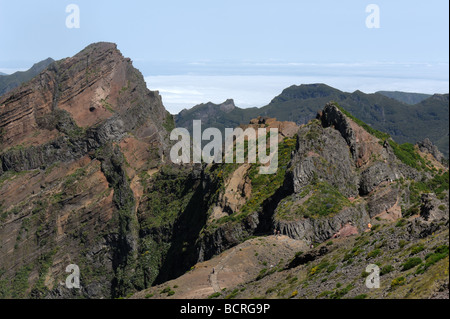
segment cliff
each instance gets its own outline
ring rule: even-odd
[[[131,60],[122,56],[114,43],[94,43],[72,57],[55,62],[30,81],[0,98],[0,209],[1,213],[0,236],[0,271],[4,297],[11,297],[68,297],[74,294],[90,297],[122,296],[128,288],[140,285],[128,283],[134,275],[138,244],[138,232],[136,212],[142,190],[139,180],[139,174],[158,167],[168,147],[168,133],[165,127],[174,121],[165,109],[158,93],[149,91],[140,72],[133,67]],[[81,268],[83,287],[81,291],[69,290],[60,284],[66,276],[65,267],[73,262]],[[24,281],[22,286],[15,284],[19,277]]]

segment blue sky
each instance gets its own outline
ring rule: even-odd
[[[167,108],[173,113],[197,103],[211,101],[218,103],[228,98],[235,98],[237,104],[244,107],[265,105],[286,86],[314,81],[326,83],[346,91],[360,90],[368,92],[396,89],[428,93],[448,93],[449,51],[449,5],[447,0],[410,1],[349,0],[345,1],[254,0],[128,1],[43,0],[39,1],[0,0],[0,72],[10,73],[15,70],[28,68],[34,63],[48,57],[59,59],[74,55],[92,42],[103,41],[115,42],[124,55],[131,58],[144,75],[150,89],[160,89]],[[80,7],[80,29],[66,28],[66,6],[73,3]],[[370,29],[366,27],[366,6],[373,3],[380,7],[380,28]]]

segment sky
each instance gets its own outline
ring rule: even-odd
[[[60,59],[74,55],[92,42],[107,41],[116,43],[123,55],[132,59],[134,64],[143,74],[150,89],[160,91],[166,108],[172,113],[209,101],[220,103],[231,97],[239,107],[261,106],[266,105],[285,88],[293,84],[324,83],[348,92],[359,90],[370,93],[380,90],[396,90],[425,93],[449,93],[449,3],[445,0],[412,1],[346,0],[339,1],[325,0],[310,1],[290,0],[167,0],[163,1],[45,0],[0,0],[0,72],[9,73],[30,68],[34,63],[49,57]],[[66,21],[73,11],[65,12],[70,3],[79,7],[79,28],[69,28]],[[365,9],[375,3],[379,14]],[[377,28],[368,28],[375,23],[374,16],[379,18]]]

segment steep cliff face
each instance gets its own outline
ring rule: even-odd
[[[290,163],[287,175],[286,184],[290,186],[292,194],[281,200],[274,213],[274,226],[292,238],[305,239],[311,242],[322,242],[334,236],[350,224],[359,232],[365,231],[372,218],[394,221],[402,217],[412,202],[410,189],[417,181],[428,178],[431,171],[429,167],[419,171],[403,163],[396,155],[390,144],[397,145],[381,132],[367,130],[345,114],[335,103],[330,103],[318,114],[317,119],[299,128],[297,150]]]
[[[130,60],[123,58],[113,43],[99,43],[89,46],[74,57],[55,62],[28,84],[13,91],[0,99],[1,158],[3,170],[27,170],[49,165],[57,161],[67,161],[83,155],[109,142],[118,142],[130,133],[138,139],[150,144],[155,142],[157,145],[166,146],[167,142],[162,125],[168,118],[158,93],[148,91],[142,76],[132,65]]]
[[[169,146],[167,127],[173,126],[173,120],[162,104],[160,94],[148,90],[142,76],[112,43],[97,43],[89,46],[73,57],[55,62],[29,82],[0,98],[0,242],[0,292],[3,297],[44,296],[69,297],[75,294],[91,297],[110,297],[125,295],[129,289],[144,287],[142,274],[136,268],[139,246],[139,228],[136,214],[143,187],[139,176],[144,172],[157,169]],[[70,264],[77,264],[81,270],[82,290],[69,290],[63,284],[66,276],[65,267]]]

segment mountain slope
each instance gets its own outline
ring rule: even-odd
[[[49,65],[55,61],[50,58],[39,62],[33,65],[29,70],[25,71],[19,71],[14,73],[10,75],[5,75],[0,73],[1,77],[0,78],[0,96],[8,92],[33,78],[43,70]]]
[[[162,104],[160,94],[148,90],[141,73],[133,67],[130,59],[124,58],[113,43],[94,43],[72,57],[55,62],[33,79],[0,98],[0,214],[0,296],[4,298],[60,298],[81,297],[98,298],[122,296],[136,286],[144,287],[144,275],[135,268],[140,261],[140,240],[136,212],[142,193],[139,175],[157,168],[168,149],[168,133],[163,126],[174,121]],[[82,290],[65,288],[65,267],[74,263],[80,267]]]
[[[404,103],[412,105],[419,103],[428,98],[432,96],[428,94],[416,93],[415,93],[396,91],[379,91],[375,93],[378,93]]]

